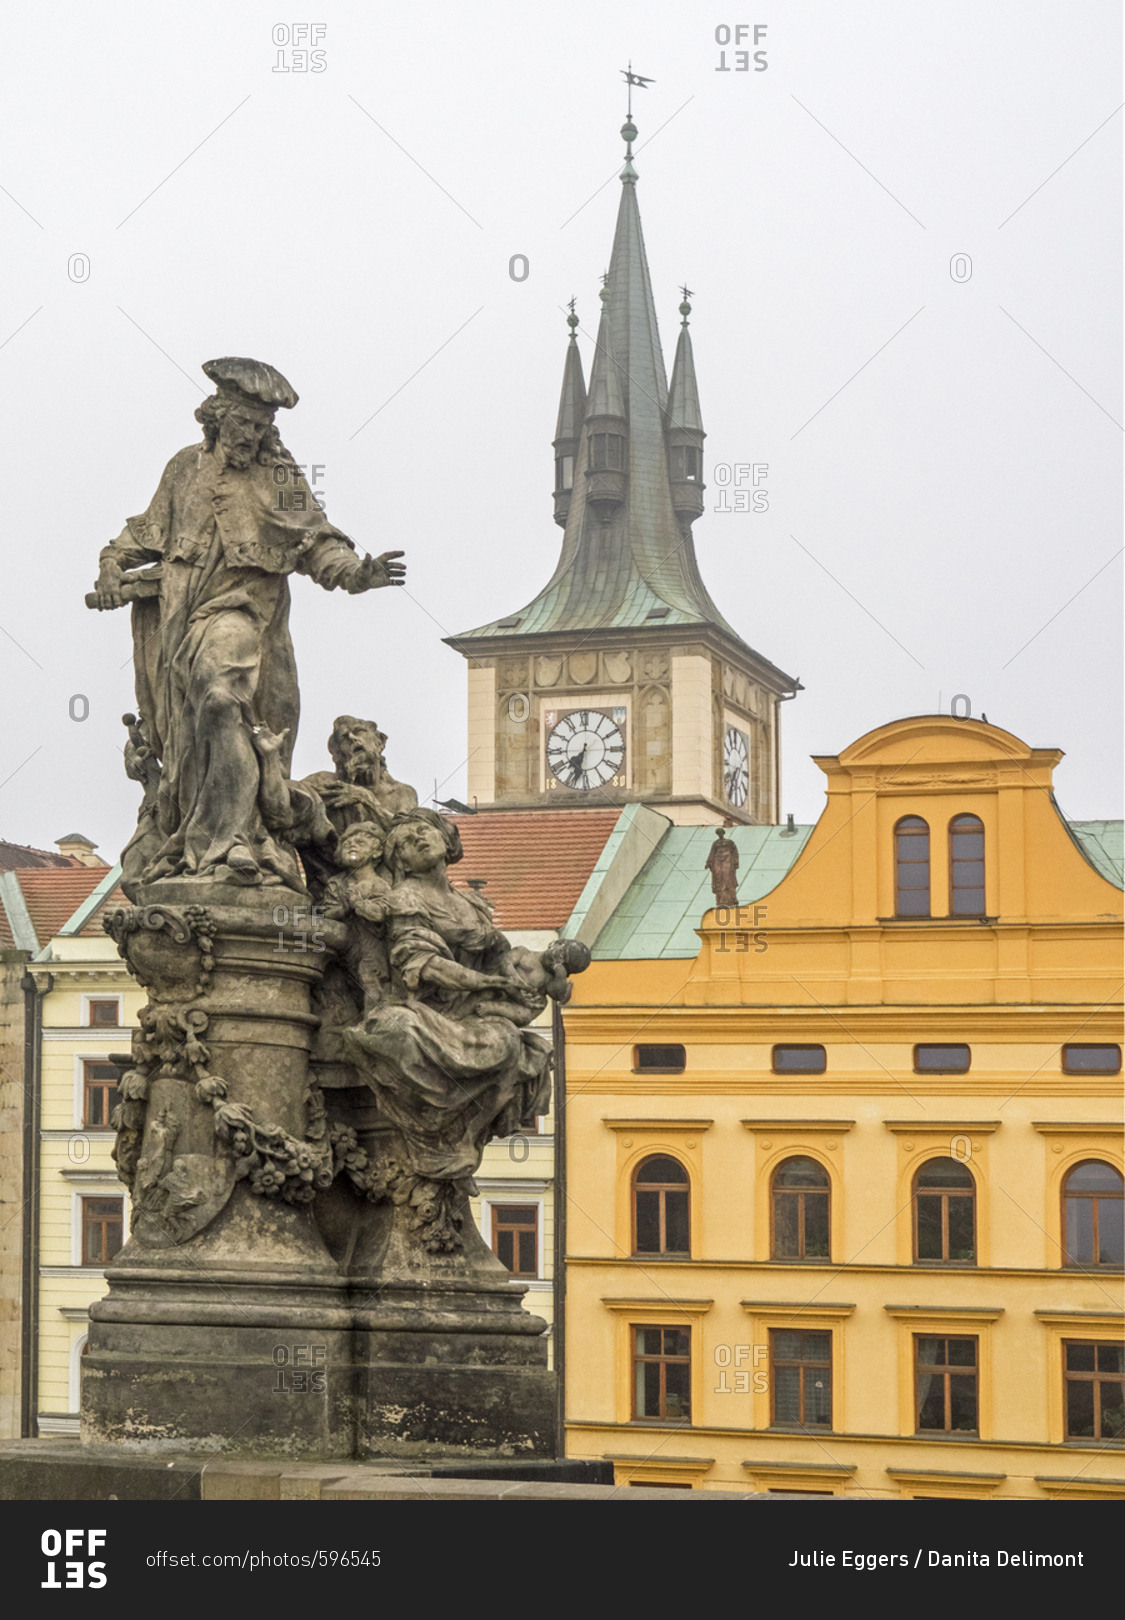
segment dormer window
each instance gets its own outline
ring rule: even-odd
[[[625,467],[625,440],[623,435],[607,433],[591,434],[590,443],[591,456],[590,465],[591,469],[597,471],[623,471]]]
[[[573,487],[574,479],[574,455],[562,455],[555,458],[555,492],[571,491]]]

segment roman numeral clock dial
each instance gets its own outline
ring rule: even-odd
[[[615,787],[624,785],[623,769],[625,744],[621,728],[606,714],[596,709],[573,711],[563,715],[549,732],[546,746],[548,767],[559,784],[567,788],[587,791],[614,781]]]
[[[737,808],[744,806],[747,798],[749,782],[748,755],[748,740],[745,734],[733,726],[729,726],[724,730],[723,781],[728,803]]]

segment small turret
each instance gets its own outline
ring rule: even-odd
[[[554,444],[555,458],[554,514],[556,523],[565,528],[570,508],[577,454],[586,408],[586,391],[577,339],[578,318],[575,312],[575,301],[572,297],[567,322],[570,330]]]
[[[609,287],[606,283],[601,290],[602,309],[595,358],[592,366],[585,422],[588,450],[586,473],[588,502],[603,524],[608,524],[625,497],[628,456],[628,422],[618,365],[614,355],[612,325],[608,310]]]
[[[682,319],[673,367],[665,425],[671,493],[677,522],[685,538],[690,534],[691,526],[703,510],[702,446],[705,435],[702,423],[688,320],[691,310],[689,288],[681,288],[683,299],[679,307]]]

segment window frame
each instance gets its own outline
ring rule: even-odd
[[[797,1151],[788,1154],[774,1165],[769,1178],[770,1261],[780,1263],[831,1265],[832,1245],[832,1174],[822,1162],[807,1151]],[[805,1194],[824,1198],[826,1202],[826,1223],[828,1238],[828,1255],[810,1256],[803,1252],[806,1245],[805,1220]],[[802,1252],[795,1256],[779,1254],[776,1227],[776,1199],[780,1196],[798,1199],[798,1247]],[[806,1188],[778,1188],[775,1184],[778,1176],[787,1164],[797,1159],[804,1159],[816,1165],[824,1173],[826,1185],[822,1189]]]
[[[88,1031],[96,1029],[108,1030],[125,1028],[123,997],[121,993],[109,991],[101,992],[88,991],[82,993],[80,1007],[80,1027]],[[105,1024],[96,1024],[92,1022],[91,1004],[95,1002],[117,1002],[117,1021],[115,1025]]]
[[[1125,1205],[1125,1178],[1117,1167],[1108,1159],[1091,1155],[1080,1159],[1067,1167],[1060,1182],[1060,1215],[1062,1243],[1062,1269],[1069,1271],[1095,1269],[1117,1272],[1122,1270],[1122,1263],[1114,1260],[1104,1261],[1094,1258],[1087,1260],[1072,1257],[1070,1249],[1070,1236],[1067,1209],[1068,1199],[1088,1199],[1093,1205],[1091,1220],[1092,1247],[1095,1255],[1099,1252],[1100,1200],[1106,1200]],[[1067,1191],[1071,1176],[1088,1164],[1104,1166],[1115,1174],[1123,1184],[1118,1193],[1079,1189],[1073,1192]]]
[[[834,1408],[835,1392],[833,1374],[835,1335],[830,1328],[782,1327],[771,1326],[767,1329],[769,1354],[769,1428],[783,1432],[832,1433],[834,1429]],[[795,1361],[788,1358],[778,1359],[775,1349],[776,1336],[781,1332],[800,1333],[803,1339],[811,1332],[828,1339],[827,1361],[819,1361],[805,1356]],[[819,1424],[808,1421],[806,1417],[805,1374],[807,1369],[828,1371],[828,1424]],[[780,1367],[797,1367],[800,1373],[798,1402],[800,1415],[797,1420],[779,1420],[776,1415],[777,1381],[776,1370]]]
[[[918,1331],[912,1334],[912,1356],[914,1380],[913,1406],[914,1424],[913,1434],[921,1439],[944,1434],[956,1439],[979,1439],[981,1435],[981,1386],[982,1354],[980,1334]],[[920,1359],[920,1344],[923,1338],[938,1338],[947,1342],[956,1339],[972,1343],[975,1347],[973,1365],[949,1363],[923,1366]],[[950,1377],[955,1376],[966,1376],[971,1372],[973,1378],[976,1425],[972,1430],[951,1428],[951,1394]],[[920,1377],[924,1371],[929,1376],[938,1375],[943,1377],[944,1393],[943,1405],[946,1422],[942,1429],[921,1427],[921,1408]]]
[[[985,829],[982,819],[973,812],[962,812],[950,819],[947,830],[947,846],[950,917],[981,918],[987,915],[987,884]],[[959,862],[954,852],[954,842],[958,831],[979,833],[982,843],[982,853],[979,860],[980,870],[980,882],[969,885],[956,883],[956,869],[958,864],[967,864],[963,859]],[[959,910],[955,904],[958,890],[980,890],[981,904],[979,909]],[[972,864],[977,864],[974,857]]]
[[[127,1241],[125,1221],[126,1217],[125,1201],[123,1196],[104,1192],[89,1191],[78,1195],[78,1265],[85,1270],[104,1270],[122,1249]],[[88,1206],[96,1202],[112,1202],[119,1206],[119,1221],[121,1232],[121,1243],[109,1256],[94,1260],[87,1258],[87,1236],[88,1226],[93,1224],[88,1218]],[[103,1238],[102,1247],[106,1248],[105,1237],[106,1224],[112,1219],[108,1216],[102,1216],[101,1221]]]
[[[978,1190],[976,1178],[966,1164],[946,1154],[936,1153],[921,1160],[914,1169],[911,1179],[912,1263],[917,1266],[935,1266],[972,1269],[978,1266]],[[928,1165],[944,1161],[959,1164],[971,1181],[971,1187],[959,1189],[950,1184],[948,1188],[923,1189],[921,1196],[942,1198],[941,1219],[943,1256],[939,1258],[919,1256],[918,1209],[919,1190],[917,1181]],[[972,1257],[967,1260],[956,1260],[949,1258],[949,1200],[952,1196],[971,1200],[972,1226]]]
[[[89,1116],[89,1104],[92,1084],[100,1089],[109,1087],[104,1076],[93,1080],[89,1071],[94,1065],[113,1069],[115,1078],[111,1089],[117,1096],[117,1101],[121,1101],[120,1092],[121,1069],[104,1058],[82,1057],[80,1070],[81,1088],[80,1121],[83,1129],[98,1130],[112,1130],[111,1121],[113,1106],[107,1098],[106,1117],[105,1121],[94,1121]]]
[[[1125,1432],[1117,1435],[1109,1435],[1101,1432],[1101,1385],[1104,1380],[1120,1386],[1125,1385],[1125,1371],[1102,1373],[1097,1367],[1097,1352],[1104,1347],[1120,1351],[1120,1341],[1079,1338],[1071,1339],[1064,1337],[1061,1342],[1063,1389],[1063,1431],[1065,1440],[1082,1444],[1120,1446],[1125,1445]],[[1069,1387],[1072,1382],[1091,1382],[1094,1387],[1093,1397],[1094,1433],[1089,1436],[1071,1434],[1069,1427]],[[1072,1371],[1068,1366],[1068,1352],[1071,1347],[1089,1347],[1095,1351],[1095,1368],[1088,1372],[1080,1370]]]
[[[535,1214],[534,1225],[530,1228],[525,1224],[518,1227],[508,1225],[507,1230],[524,1233],[530,1230],[533,1234],[534,1250],[534,1272],[509,1270],[509,1274],[514,1280],[527,1281],[542,1281],[542,1236],[543,1214],[542,1200],[537,1198],[515,1199],[502,1199],[489,1199],[487,1206],[488,1216],[488,1241],[493,1254],[504,1264],[499,1254],[498,1245],[500,1223],[497,1218],[503,1211],[514,1209],[533,1209]],[[513,1243],[513,1258],[517,1258],[524,1245],[518,1241]]]
[[[932,895],[933,873],[932,868],[931,829],[924,817],[911,813],[898,818],[892,830],[893,884],[894,918],[912,921],[929,920],[932,916]],[[924,911],[904,911],[899,896],[904,893],[920,893],[922,888],[905,890],[900,883],[900,869],[904,866],[911,866],[925,864],[927,869],[927,881],[925,887],[926,903]],[[906,861],[900,845],[900,838],[922,839],[924,828],[925,848],[925,859]]]
[[[669,1074],[686,1072],[686,1047],[683,1043],[667,1042],[648,1042],[644,1043],[635,1043],[633,1049],[633,1073],[652,1074],[662,1073]],[[640,1051],[647,1048],[653,1050],[679,1050],[683,1055],[683,1062],[678,1065],[642,1065],[639,1060]]]
[[[1072,1042],[1063,1044],[1062,1053],[1062,1067],[1064,1073],[1085,1076],[1112,1076],[1120,1073],[1122,1065],[1122,1049],[1119,1044],[1111,1042]],[[1068,1058],[1068,1053],[1073,1050],[1114,1050],[1117,1054],[1117,1065],[1112,1069],[1107,1068],[1071,1067]]]
[[[630,1324],[630,1400],[631,1422],[656,1423],[679,1426],[690,1426],[692,1421],[693,1394],[692,1383],[692,1355],[693,1341],[691,1325],[651,1322]],[[637,1411],[638,1364],[658,1363],[661,1367],[659,1401],[661,1411],[659,1417]],[[666,1366],[673,1365],[687,1365],[688,1412],[686,1417],[669,1416],[666,1412]],[[687,1334],[688,1348],[686,1356],[670,1355],[662,1348],[658,1355],[640,1352],[638,1344],[638,1334],[655,1330],[663,1333],[682,1332]]]
[[[964,1074],[970,1072],[972,1065],[972,1045],[967,1042],[939,1041],[914,1043],[912,1059],[914,1073],[923,1075],[946,1074]],[[968,1055],[964,1067],[941,1066],[920,1066],[919,1061],[919,1054],[927,1049],[940,1050],[949,1050],[955,1048],[963,1048]]]
[[[820,1074],[827,1072],[827,1055],[825,1046],[819,1043],[783,1042],[774,1044],[771,1048],[771,1072],[775,1074]],[[786,1067],[778,1065],[777,1056],[779,1052],[807,1052],[820,1052],[823,1061],[819,1067]]]
[[[631,1258],[687,1260],[691,1259],[692,1223],[691,1218],[692,1184],[691,1170],[675,1152],[662,1149],[646,1154],[637,1164],[630,1178]],[[637,1193],[642,1190],[658,1192],[658,1225],[662,1247],[655,1251],[638,1249]],[[664,1245],[667,1226],[667,1192],[681,1193],[685,1201],[685,1216],[688,1246],[686,1250],[669,1250]],[[658,1158],[667,1158],[678,1164],[684,1173],[685,1179],[682,1183],[652,1183],[645,1186],[639,1182],[644,1166]]]

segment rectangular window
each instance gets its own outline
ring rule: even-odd
[[[811,1427],[832,1429],[832,1336],[828,1331],[770,1330],[771,1427]]]
[[[774,1073],[823,1073],[826,1069],[826,1051],[822,1045],[775,1045],[772,1050],[772,1067]]]
[[[120,1022],[119,1015],[119,1002],[116,998],[92,999],[88,1003],[88,1025],[96,1027],[118,1027]]]
[[[109,1263],[121,1248],[123,1240],[123,1197],[86,1197],[81,1199],[82,1233],[82,1266],[101,1267]]]
[[[1121,1068],[1121,1049],[1119,1045],[1077,1044],[1071,1043],[1063,1046],[1063,1072],[1077,1074],[1117,1074]]]
[[[633,1417],[637,1418],[690,1422],[690,1329],[658,1327],[634,1327],[634,1400]]]
[[[969,1071],[971,1059],[970,1047],[966,1044],[919,1044],[914,1047],[914,1070],[918,1073],[965,1073]]]
[[[120,1100],[118,1089],[119,1070],[116,1066],[103,1061],[87,1060],[83,1063],[84,1098],[83,1103],[83,1125],[109,1129],[114,1108]]]
[[[1066,1434],[1069,1439],[1125,1440],[1125,1348],[1120,1344],[1066,1341],[1064,1345],[1066,1412]]]
[[[676,1073],[683,1072],[686,1065],[686,1053],[684,1045],[670,1044],[638,1044],[634,1049],[634,1072],[653,1072]]]
[[[915,1366],[916,1427],[918,1432],[936,1431],[976,1434],[978,1430],[978,1342],[977,1337],[954,1337],[915,1335]]]
[[[539,1210],[537,1205],[506,1206],[492,1205],[492,1247],[497,1256],[515,1277],[537,1278],[538,1274],[538,1222]]]

